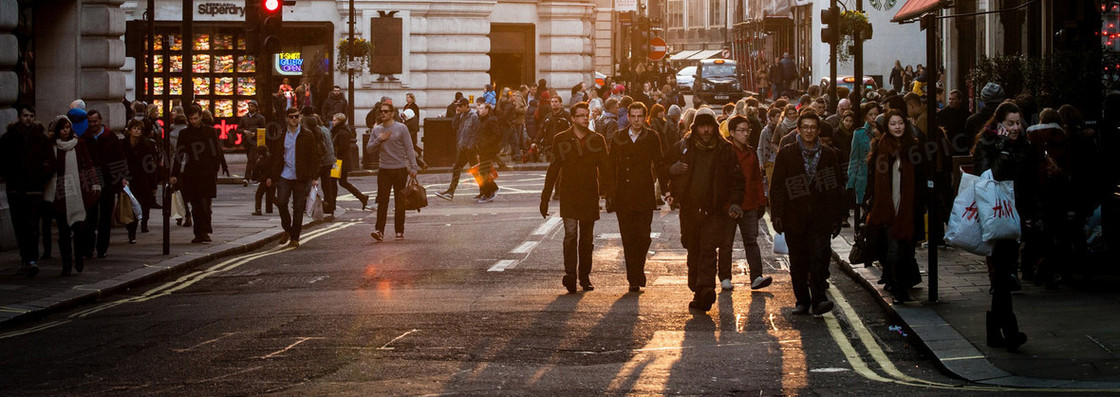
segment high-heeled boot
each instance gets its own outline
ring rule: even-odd
[[[1000,319],[989,310],[986,314],[986,344],[991,347],[1006,347],[1006,342],[1001,331]]]
[[[1008,351],[1015,351],[1028,340],[1025,333],[1020,332],[1017,323],[1017,318],[1013,313],[1009,313],[1004,317],[1002,326],[1003,336],[1006,342],[1006,347]]]

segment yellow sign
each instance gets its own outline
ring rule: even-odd
[[[265,146],[266,144],[266,129],[264,128],[257,128],[256,131],[257,145],[258,147]]]
[[[343,160],[337,159],[330,171],[330,177],[338,179],[342,178],[341,177],[341,168]]]

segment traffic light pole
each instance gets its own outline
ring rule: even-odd
[[[854,45],[853,51],[854,63],[854,73],[856,80],[854,86],[855,98],[858,100],[852,101],[852,109],[855,115],[855,121],[858,123],[863,120],[863,116],[862,109],[860,105],[863,97],[864,79],[864,54],[863,52],[865,32],[859,31],[853,39]],[[863,12],[863,0],[857,0],[856,5],[856,12]]]
[[[347,54],[348,98],[348,104],[347,108],[348,120],[348,125],[351,131],[356,134],[355,121],[356,114],[355,109],[354,74],[350,67],[350,63],[354,59]],[[355,5],[354,0],[349,0],[349,42],[354,44],[355,36],[355,22],[354,18],[355,10]]]
[[[830,43],[829,59],[830,59],[829,75],[830,79],[829,90],[829,109],[836,109],[837,97],[837,93],[836,89],[837,85],[837,75],[838,51],[840,31],[838,9],[837,0],[830,0],[829,5],[833,19],[831,22],[832,26],[830,32],[832,37],[829,37]]]
[[[927,60],[925,93],[926,97],[927,114],[926,139],[937,142],[929,137],[936,136],[934,128],[939,128],[936,123],[937,89],[937,72],[938,68],[937,57],[937,20],[934,13],[927,13],[922,20],[922,26],[926,31]],[[936,303],[938,296],[938,243],[943,240],[939,203],[936,193],[938,189],[945,189],[945,186],[936,186],[931,178],[929,182],[929,200],[927,228],[928,260],[928,300]],[[938,153],[927,153],[929,164],[936,164]]]

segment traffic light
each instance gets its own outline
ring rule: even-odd
[[[839,19],[840,13],[839,8],[834,5],[826,9],[821,9],[821,22],[822,26],[821,31],[821,40],[822,42],[835,45],[839,43]]]
[[[259,12],[259,51],[266,55],[274,54],[281,51],[281,38],[283,15],[283,2],[280,0],[259,0],[261,5]]]

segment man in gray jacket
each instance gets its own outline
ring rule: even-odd
[[[394,122],[395,109],[390,103],[381,103],[378,108],[378,123],[371,132],[371,137],[365,149],[367,153],[377,151],[380,157],[378,174],[377,207],[376,229],[371,233],[371,237],[378,241],[383,241],[387,214],[389,194],[392,189],[394,193],[395,201],[394,227],[397,241],[404,239],[405,210],[401,208],[401,191],[405,186],[409,177],[415,178],[419,168],[416,161],[416,153],[412,145],[411,136],[405,124]]]
[[[480,126],[478,116],[475,110],[471,109],[469,102],[466,98],[462,98],[457,101],[456,116],[453,126],[457,133],[457,154],[455,163],[452,168],[452,178],[448,189],[435,195],[440,198],[451,202],[460,179],[462,168],[469,164],[477,163],[477,144]]]

